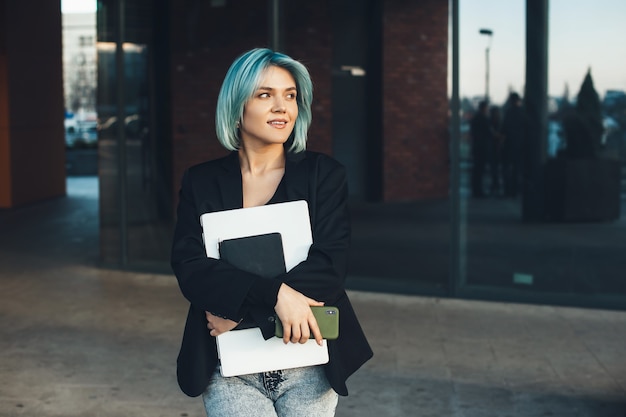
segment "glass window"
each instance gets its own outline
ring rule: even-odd
[[[624,79],[615,69],[626,67],[625,57],[616,53],[626,32],[619,16],[626,15],[626,6],[621,2],[609,0],[576,3],[551,1],[549,11],[536,3],[531,13],[525,13],[526,1],[503,2],[483,0],[479,2],[461,1],[460,10],[460,88],[462,99],[461,183],[462,209],[458,215],[464,232],[461,279],[458,284],[462,293],[523,300],[545,300],[578,304],[623,305],[626,295],[623,254],[626,250],[626,156],[624,152],[626,140],[626,99]],[[543,65],[546,71],[535,79],[532,72]],[[541,100],[543,87],[547,96],[547,104]],[[546,33],[547,37],[538,39],[540,33]],[[548,53],[546,62],[540,55]]]

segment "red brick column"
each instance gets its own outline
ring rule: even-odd
[[[448,151],[447,51],[448,25],[448,2],[439,0],[423,0],[419,2],[384,0],[383,33],[383,133],[384,137],[383,184],[383,197],[385,201],[439,198],[447,196],[449,176]]]
[[[41,0],[26,2],[0,0],[0,208],[11,208],[66,195],[65,145],[63,119],[62,26],[60,2]]]

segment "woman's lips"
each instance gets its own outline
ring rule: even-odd
[[[268,124],[273,127],[281,129],[286,127],[287,123],[286,121],[278,120],[271,120],[273,121],[269,121]]]

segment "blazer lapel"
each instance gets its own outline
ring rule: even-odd
[[[308,200],[308,165],[306,162],[306,152],[295,153],[287,152],[284,179],[285,187],[288,201],[303,200]]]
[[[223,205],[222,209],[226,210],[244,207],[243,205],[242,180],[237,151],[235,151],[222,161],[223,173],[218,178],[218,184]]]

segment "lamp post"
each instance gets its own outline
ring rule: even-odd
[[[489,66],[490,68],[489,59],[490,48],[493,32],[492,30],[483,28],[479,30],[479,34],[488,36],[488,43],[485,52],[485,63],[486,67],[485,72],[485,99],[488,103],[489,99]]]

